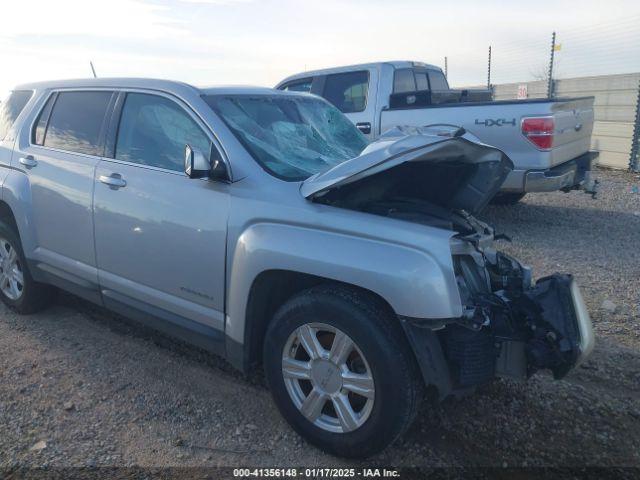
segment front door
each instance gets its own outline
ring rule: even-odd
[[[226,228],[229,209],[229,198],[226,184],[204,179],[190,179],[184,173],[184,152],[186,144],[207,155],[215,149],[209,135],[187,106],[167,96],[132,92],[126,94],[122,108],[113,157],[102,159],[95,172],[94,214],[98,273],[105,304],[121,303],[179,323],[185,320],[220,329],[224,326],[224,299]]]

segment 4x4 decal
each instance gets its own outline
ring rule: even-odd
[[[510,120],[502,119],[486,119],[482,121],[478,119],[475,119],[475,125],[483,125],[487,127],[496,126],[511,125],[515,127],[516,125],[516,119],[514,118]]]

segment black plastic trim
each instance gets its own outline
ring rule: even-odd
[[[425,320],[421,319],[414,319],[407,317],[399,317],[401,325],[411,346],[416,358],[426,386],[435,386],[438,392],[438,397],[441,401],[453,392],[453,385],[449,367],[445,358],[440,341],[435,331],[430,328],[428,324],[424,324]]]
[[[105,138],[104,156],[111,159],[115,158],[115,150],[120,119],[125,98],[127,93],[123,91],[118,91],[115,99],[112,104],[107,131]]]

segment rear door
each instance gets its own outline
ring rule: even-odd
[[[103,152],[105,125],[105,118],[115,94],[108,90],[82,90],[76,91],[62,90],[51,93],[41,109],[32,129],[23,128],[12,161],[12,166],[28,177],[31,190],[30,207],[37,239],[34,252],[25,252],[27,256],[37,261],[40,268],[90,291],[98,287],[94,245],[92,207],[93,180],[95,168]]]
[[[175,97],[159,93],[137,91],[122,93],[119,98],[110,132],[106,157],[98,165],[95,175],[94,215],[96,238],[96,253],[100,282],[105,304],[118,310],[123,304],[192,329],[207,327],[222,330],[224,323],[224,291],[227,217],[229,213],[229,197],[226,183],[205,179],[189,179],[184,172],[184,153],[186,144],[212,158],[221,155],[212,135],[189,107]]]

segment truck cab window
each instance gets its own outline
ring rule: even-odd
[[[424,71],[415,71],[415,75],[416,85],[418,91],[429,90],[429,86],[427,78],[427,73]]]
[[[306,79],[294,81],[289,83],[283,87],[280,88],[283,90],[289,91],[304,92],[310,92],[312,86],[313,78],[308,78]]]
[[[366,107],[367,95],[369,79],[369,75],[367,71],[352,72],[335,74],[326,76],[324,91],[322,96],[344,113],[351,113],[364,111]]]
[[[449,90],[448,82],[447,82],[446,78],[442,72],[434,70],[429,70],[428,73],[431,90],[436,91],[444,91]]]
[[[401,93],[412,92],[416,90],[416,85],[414,77],[413,69],[406,68],[408,69],[399,69],[395,71],[394,76],[394,84],[393,93]]]

